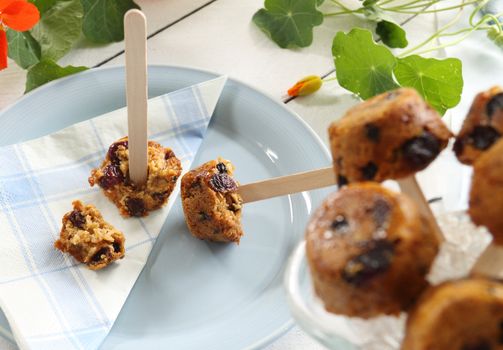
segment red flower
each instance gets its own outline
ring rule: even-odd
[[[6,29],[9,28],[18,31],[26,31],[30,29],[39,21],[40,15],[36,6],[24,0],[0,0],[0,70],[7,67],[7,55],[8,51],[7,44]]]

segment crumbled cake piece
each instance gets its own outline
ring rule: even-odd
[[[495,86],[488,90],[477,94],[464,121],[461,129],[456,138],[453,149],[459,161],[465,164],[470,165],[485,151],[489,149],[503,134],[503,88]]]
[[[311,218],[306,231],[306,254],[316,294],[321,298],[327,311],[352,317],[369,318],[384,314],[395,315],[410,307],[428,285],[426,276],[438,251],[439,243],[430,222],[422,215],[413,201],[406,196],[389,190],[376,183],[367,182],[349,185],[327,197]]]
[[[124,235],[104,220],[100,212],[92,205],[85,205],[79,200],[73,202],[73,210],[64,215],[62,221],[63,225],[60,234],[60,238],[55,242],[54,246],[58,249],[73,256],[76,260],[85,264],[92,270],[98,270],[105,267],[114,261],[123,258],[125,253],[124,243],[125,241]]]
[[[166,148],[153,141],[148,141],[148,175],[146,183],[139,187],[132,183],[129,177],[129,161],[128,140],[126,136],[110,146],[105,159],[99,168],[93,169],[89,178],[90,186],[98,185],[102,188],[105,195],[117,206],[124,217],[139,217],[146,216],[151,211],[158,209],[167,203],[169,197],[175,187],[177,180],[181,174],[182,170],[181,162],[170,148]]]
[[[427,167],[447,145],[451,133],[441,119],[438,113],[426,103],[414,89],[402,88],[378,95],[367,100],[348,110],[342,118],[332,123],[329,128],[329,135],[334,168],[340,186],[353,182],[364,181],[375,181],[379,182],[389,179],[397,179],[407,177]]]
[[[220,158],[216,160],[212,160],[189,172],[183,176],[181,184],[181,193],[184,215],[190,231],[197,238],[206,240],[222,242],[239,242],[243,232],[240,221],[241,217],[242,200],[237,191],[238,183],[232,178],[234,167],[229,161]]]
[[[407,320],[406,333],[401,350],[503,350],[503,286],[500,282],[482,279],[464,279],[455,281],[449,281],[429,289],[425,292],[410,313]]]

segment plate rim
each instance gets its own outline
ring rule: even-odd
[[[210,70],[182,65],[152,64],[148,64],[147,69],[147,75],[150,68],[157,69],[176,69],[192,71],[212,75],[216,78],[223,76],[227,77],[227,80],[237,83],[266,97],[272,102],[279,106],[293,116],[306,129],[323,151],[328,160],[332,161],[331,155],[327,147],[309,124],[296,112],[290,109],[285,102],[278,101],[269,93],[261,90],[237,78]],[[20,98],[0,111],[0,119],[9,111],[26,100],[37,94],[45,93],[45,91],[69,80],[76,79],[89,74],[99,74],[102,72],[116,70],[125,70],[125,65],[119,65],[92,67],[84,71],[79,72],[49,82],[25,94]]]
[[[146,70],[155,69],[173,69],[190,71],[213,76],[213,78],[224,76],[230,81],[249,89],[263,96],[289,114],[297,122],[298,122],[322,151],[322,156],[332,163],[332,158],[330,152],[327,147],[313,129],[299,114],[288,107],[285,102],[277,100],[273,95],[232,76],[215,72],[211,70],[183,65],[149,64]],[[77,80],[85,75],[98,74],[106,74],[107,72],[125,70],[125,65],[117,65],[96,67],[92,67],[84,71],[51,81],[23,95],[23,96],[0,111],[0,123],[4,116],[17,106],[22,104],[34,96],[43,94],[57,86],[71,80]],[[262,348],[270,344],[288,332],[295,324],[295,321],[289,310],[289,317],[287,321],[279,327],[273,329],[269,335],[259,339],[248,345],[243,349],[253,349]],[[24,142],[38,138],[38,137],[22,141]],[[12,329],[9,335],[13,336]],[[282,287],[286,294],[284,286]]]

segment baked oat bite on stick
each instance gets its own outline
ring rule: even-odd
[[[212,160],[190,171],[182,177],[181,190],[182,203],[186,222],[191,233],[199,239],[221,242],[233,242],[238,243],[243,234],[241,224],[242,200],[237,192],[238,184],[233,177],[234,168],[230,161],[219,158],[218,160]]]
[[[101,187],[105,195],[117,206],[124,217],[142,217],[166,204],[170,195],[174,189],[178,178],[182,171],[181,163],[170,148],[166,148],[153,141],[148,141],[148,172],[146,184],[138,186],[131,181],[129,175],[129,163],[128,138],[124,137],[111,145],[101,166],[92,170],[89,182],[91,186],[97,185]]]

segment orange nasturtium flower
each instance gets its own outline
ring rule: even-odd
[[[312,75],[304,78],[299,81],[292,87],[288,91],[288,95],[293,97],[296,96],[302,96],[311,94],[319,90],[323,83],[322,79],[318,76]]]
[[[0,70],[7,67],[7,53],[8,53],[6,32],[7,28],[17,31],[26,31],[30,29],[39,21],[40,15],[36,6],[24,0],[0,0]]]

